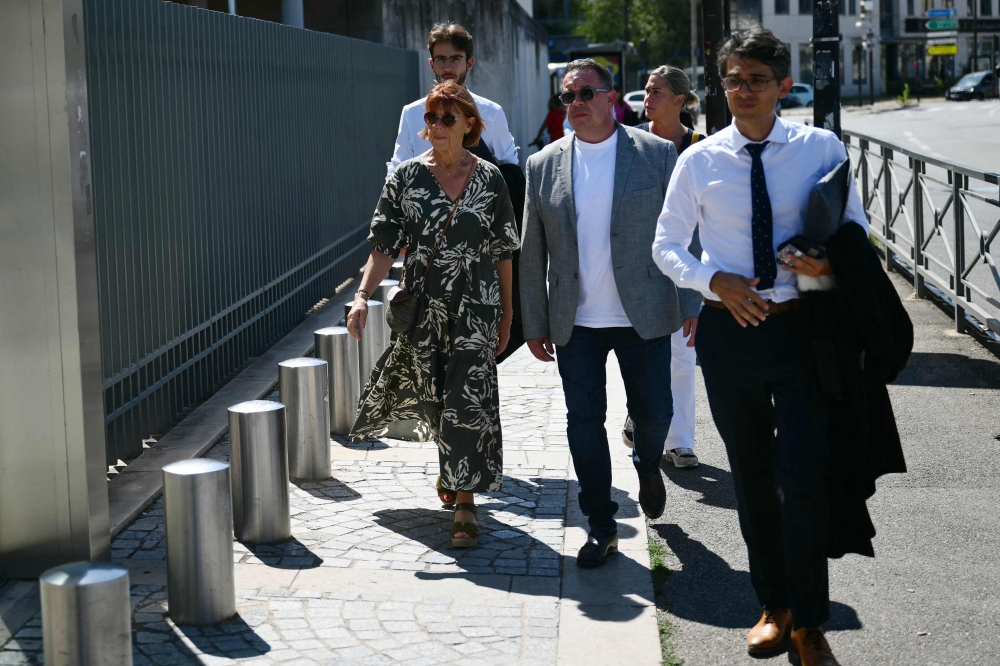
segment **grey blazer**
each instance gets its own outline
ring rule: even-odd
[[[615,281],[624,310],[636,332],[645,340],[665,336],[679,329],[684,318],[697,316],[702,298],[700,293],[687,289],[678,290],[654,263],[651,250],[657,222],[677,155],[674,144],[650,133],[619,125],[610,240]],[[579,299],[579,272],[588,268],[579,266],[572,174],[574,137],[570,135],[554,142],[528,159],[519,275],[524,339],[549,338],[554,345],[567,345],[572,333]],[[701,249],[696,240],[691,250],[700,256]]]

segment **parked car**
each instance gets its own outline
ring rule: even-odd
[[[982,100],[988,97],[996,97],[995,74],[987,71],[966,74],[946,92],[946,100]]]
[[[784,99],[796,102],[797,106],[812,107],[814,100],[814,91],[812,85],[801,83],[794,83],[790,91]],[[795,108],[791,103],[784,108]]]
[[[645,94],[644,90],[628,92],[625,96],[625,101],[636,114],[641,116],[643,112]]]

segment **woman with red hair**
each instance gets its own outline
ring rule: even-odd
[[[456,511],[451,533],[454,547],[475,546],[479,531],[473,493],[500,491],[502,483],[502,446],[495,356],[502,352],[508,341],[512,314],[511,253],[519,247],[514,214],[504,179],[497,167],[472,155],[467,148],[477,145],[484,126],[472,96],[464,87],[450,81],[437,85],[427,97],[423,136],[433,148],[399,165],[386,182],[372,222],[369,240],[374,246],[347,322],[352,335],[360,339],[367,315],[367,299],[384,278],[396,257],[406,248],[402,288],[418,300],[413,329],[393,336],[392,343],[377,363],[362,395],[358,416],[350,435],[355,439],[384,433],[391,422],[416,420],[424,423],[439,447],[439,494],[446,505],[455,504]]]

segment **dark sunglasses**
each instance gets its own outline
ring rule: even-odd
[[[593,100],[597,92],[610,92],[610,89],[596,89],[588,87],[584,87],[577,93],[570,91],[564,92],[559,95],[559,99],[565,106],[569,106],[575,102],[578,93],[581,102],[587,102]]]
[[[433,127],[440,120],[445,127],[449,128],[455,125],[457,119],[454,115],[447,113],[439,117],[435,112],[428,112],[424,114],[425,123],[430,127]]]

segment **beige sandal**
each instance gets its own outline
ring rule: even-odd
[[[461,521],[454,521],[450,532],[452,539],[452,546],[458,548],[469,548],[477,545],[479,533],[479,527],[477,523],[459,522]],[[456,512],[462,510],[469,511],[475,515],[479,515],[476,505],[469,503],[460,503],[455,505]],[[468,535],[457,539],[455,535],[461,533]]]

